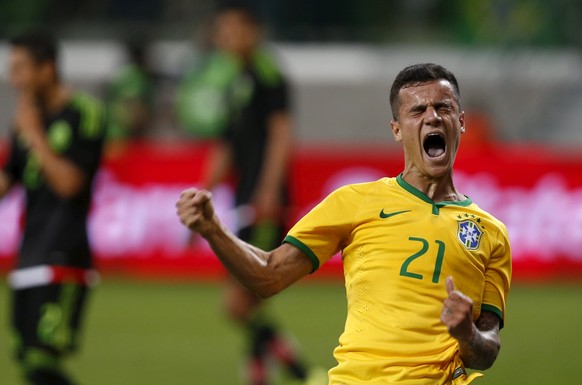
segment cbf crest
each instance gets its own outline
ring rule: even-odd
[[[475,220],[469,219],[458,221],[458,238],[460,242],[464,245],[466,249],[470,250],[474,250],[478,249],[480,245],[480,241],[483,234],[483,231],[478,223],[482,221],[478,218]]]

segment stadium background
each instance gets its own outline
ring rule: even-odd
[[[439,62],[457,73],[461,86],[463,106],[469,117],[468,132],[463,139],[455,173],[464,192],[507,224],[514,249],[515,279],[509,302],[507,328],[502,332],[503,348],[499,360],[480,384],[565,384],[578,383],[582,312],[582,157],[577,149],[582,141],[582,9],[577,1],[478,0],[342,1],[254,1],[267,25],[267,33],[294,83],[297,143],[292,168],[293,216],[297,217],[338,185],[397,174],[402,166],[400,151],[388,134],[388,88],[397,71],[405,65],[421,61]],[[145,138],[108,153],[96,185],[97,193],[89,230],[104,279],[95,294],[87,322],[83,353],[75,361],[74,369],[89,384],[234,384],[239,380],[241,337],[221,315],[219,280],[224,274],[202,242],[188,246],[188,234],[178,225],[172,205],[182,188],[197,183],[209,144],[184,132],[173,113],[175,90],[188,63],[197,53],[196,44],[204,41],[211,1],[29,1],[1,0],[0,5],[0,38],[4,39],[26,27],[48,25],[63,39],[63,74],[69,84],[100,96],[126,59],[122,44],[139,36],[148,43],[151,66],[156,75],[155,119]],[[338,259],[275,300],[271,305],[288,328],[294,332],[312,364],[326,367],[333,365],[332,352],[346,311]],[[5,275],[18,244],[21,192],[15,191],[0,203],[0,268]],[[3,139],[8,133],[14,100],[6,83],[7,45],[3,39],[0,43],[0,133]],[[0,328],[0,384],[16,383],[16,374],[8,358],[9,343],[6,328]],[[218,189],[219,208],[232,225],[231,191],[226,184]],[[8,302],[5,284],[1,284],[0,314],[5,316]],[[7,153],[2,141],[0,164]]]

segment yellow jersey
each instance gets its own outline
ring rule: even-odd
[[[469,199],[462,201],[434,202],[399,176],[368,183],[348,185],[333,192],[299,221],[289,232],[284,241],[301,249],[311,260],[315,270],[338,252],[342,253],[348,309],[345,329],[334,352],[338,365],[329,371],[330,385],[387,384],[467,384],[480,374],[467,375],[459,354],[457,341],[449,334],[440,317],[447,293],[445,283],[447,275],[453,277],[456,289],[473,299],[473,319],[477,320],[483,309],[497,314],[503,323],[511,276],[511,252],[506,228],[501,222],[480,208]]]

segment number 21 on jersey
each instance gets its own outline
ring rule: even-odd
[[[421,249],[406,259],[401,266],[400,275],[402,276],[421,280],[425,278],[422,274],[416,273],[411,268],[411,263],[419,258],[434,258],[434,268],[432,276],[432,282],[436,284],[439,280],[445,252],[445,242],[436,239],[433,243],[437,245],[436,256],[431,251],[429,254],[429,249],[433,249],[430,242],[423,238],[417,237],[408,237],[409,241],[417,243]]]

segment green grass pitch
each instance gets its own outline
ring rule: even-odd
[[[243,336],[238,329],[222,317],[220,285],[213,283],[164,283],[106,278],[92,296],[83,336],[81,353],[70,360],[68,366],[83,385],[111,384],[118,385],[170,384],[175,385],[198,384],[219,385],[240,383],[241,353],[244,347]],[[515,284],[510,295],[506,328],[502,332],[502,350],[495,366],[474,384],[516,385],[574,384],[579,382],[582,336],[582,285],[531,285]],[[272,312],[282,325],[294,335],[308,361],[313,365],[329,367],[334,364],[332,352],[343,326],[345,314],[345,297],[341,283],[323,283],[310,281],[294,286],[269,302]],[[8,294],[5,284],[0,284],[0,313],[4,318],[0,332],[0,384],[19,384],[17,372],[9,357],[8,329]]]

